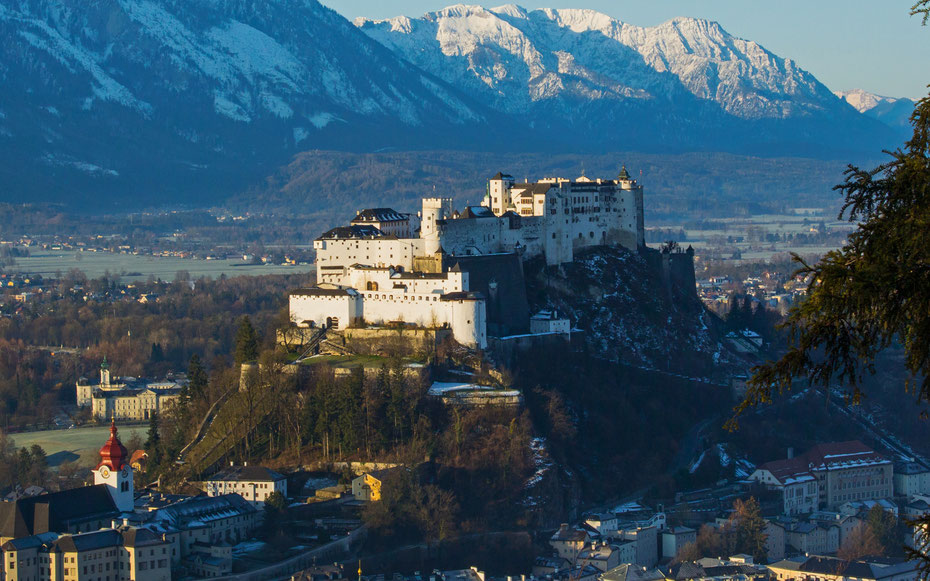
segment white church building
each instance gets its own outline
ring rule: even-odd
[[[574,250],[589,246],[619,244],[634,250],[644,247],[643,190],[624,168],[615,180],[548,178],[535,182],[517,183],[512,176],[499,173],[490,179],[482,206],[468,206],[461,212],[453,210],[452,198],[424,198],[419,217],[386,208],[360,210],[349,226],[333,228],[315,240],[317,285],[291,292],[289,299],[291,321],[296,325],[333,328],[397,322],[412,323],[424,327],[450,327],[456,340],[465,345],[484,349],[487,343],[487,319],[485,297],[469,288],[469,274],[458,267],[455,257],[514,254],[526,259],[542,255],[550,266],[574,261]]]

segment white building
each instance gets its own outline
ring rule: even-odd
[[[100,383],[92,384],[85,378],[80,378],[76,383],[76,399],[78,407],[90,407],[93,417],[102,420],[108,419],[127,420],[148,420],[153,413],[160,413],[178,399],[185,379],[157,381],[150,381],[129,377],[112,377],[108,363],[104,360],[100,367]]]
[[[909,462],[895,466],[893,478],[894,482],[894,493],[900,496],[909,497],[920,494],[930,494],[930,468],[918,462]]]
[[[407,272],[388,267],[355,264],[332,272],[331,278],[339,283],[323,283],[311,288],[291,291],[289,299],[291,321],[299,326],[339,328],[365,323],[379,325],[394,323],[412,323],[423,327],[452,329],[454,338],[462,344],[485,349],[487,342],[486,305],[483,296],[468,291],[468,273],[454,267],[443,273]]]
[[[272,493],[278,492],[287,498],[287,480],[285,476],[267,468],[259,466],[238,465],[232,465],[211,476],[205,483],[206,496],[216,497],[228,494],[237,494],[247,501],[255,505],[263,504]]]
[[[317,283],[313,288],[296,290],[290,294],[290,317],[297,326],[324,326],[337,329],[361,324],[410,323],[422,326],[451,328],[457,342],[480,348],[486,347],[487,321],[486,298],[469,288],[468,273],[455,269],[455,257],[512,254],[527,258],[542,255],[551,266],[573,261],[575,248],[618,243],[634,250],[644,247],[642,187],[623,169],[615,180],[546,178],[538,182],[518,184],[511,177],[499,173],[488,182],[488,194],[481,206],[470,206],[459,212],[454,210],[451,198],[423,198],[417,237],[409,215],[387,208],[361,209],[349,226],[333,228],[315,240]],[[546,332],[569,333],[569,321],[552,317],[534,321],[533,326]]]
[[[562,334],[570,334],[571,330],[570,319],[561,317],[557,311],[542,310],[530,318],[530,333],[535,334],[551,333]]]

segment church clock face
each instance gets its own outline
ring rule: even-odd
[[[124,478],[128,477],[129,472],[128,468],[124,466],[121,471],[122,477]]]
[[[106,478],[110,477],[110,470],[107,466],[103,466],[102,468],[101,466],[100,473],[101,477]]]

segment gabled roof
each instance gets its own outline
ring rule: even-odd
[[[490,179],[494,180],[498,180],[507,179],[511,180],[515,179],[510,175],[506,174],[501,173],[503,172],[499,172]]]
[[[818,444],[803,455],[804,459],[816,470],[830,470],[848,468],[857,466],[883,464],[891,462],[857,439],[849,441]]]
[[[353,224],[371,222],[388,222],[409,221],[409,215],[400,213],[390,208],[368,208],[360,211],[357,215],[351,222]]]
[[[120,545],[122,540],[121,535],[116,529],[108,529],[98,531],[73,535],[68,535],[62,536],[52,545],[63,552],[79,552],[90,551]]]
[[[250,482],[274,482],[284,480],[285,476],[277,472],[262,466],[230,466],[218,472],[208,479],[208,481],[227,481]]]
[[[66,532],[70,525],[96,519],[117,516],[119,512],[115,505],[106,485],[100,484],[32,497],[24,498],[11,502],[0,503],[0,536],[17,538],[50,531]]]
[[[887,464],[891,462],[858,440],[818,444],[804,454],[792,459],[786,459],[768,462],[758,467],[758,470],[767,470],[783,485],[793,484],[808,481],[815,479],[813,472],[835,470],[870,465]]]
[[[467,206],[459,216],[459,219],[489,218],[496,217],[489,207],[482,206]]]

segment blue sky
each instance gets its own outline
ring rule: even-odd
[[[677,16],[699,17],[719,21],[731,34],[758,42],[780,56],[792,58],[834,90],[858,88],[889,96],[919,98],[927,95],[930,82],[930,25],[922,28],[919,18],[907,15],[913,0],[577,0],[528,0],[516,3],[527,8],[591,8],[632,24],[651,26]],[[454,3],[449,0],[320,0],[351,20],[356,17],[385,18],[398,15],[418,16]],[[508,3],[513,0],[500,0],[490,3],[473,0],[468,3],[492,6]]]

